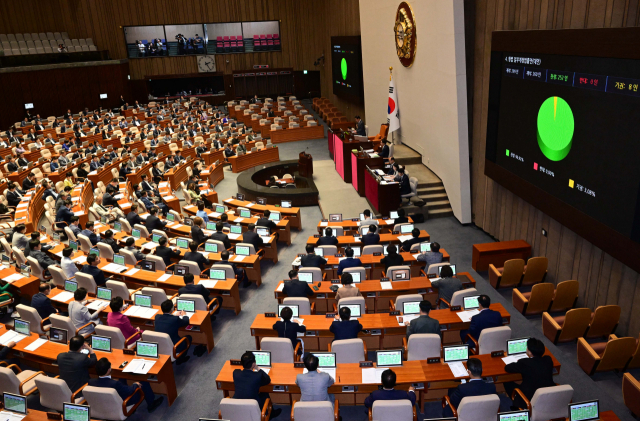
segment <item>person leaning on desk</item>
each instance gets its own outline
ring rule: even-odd
[[[337,314],[330,327],[330,332],[334,334],[334,340],[356,339],[359,333],[363,328],[358,320],[350,320],[351,312],[348,307],[343,307],[339,309],[339,317]]]
[[[311,297],[315,294],[308,283],[299,280],[297,271],[292,269],[288,273],[290,280],[284,282],[282,292],[288,297],[297,297],[302,298]]]
[[[313,244],[307,244],[305,248],[307,255],[301,257],[301,262],[300,267],[311,267],[322,268],[328,262],[323,257],[315,255],[315,248]]]
[[[255,356],[250,350],[242,354],[241,361],[243,369],[237,369],[233,371],[234,389],[234,399],[252,399],[257,401],[261,411],[266,401],[269,397],[269,393],[264,392],[260,392],[260,388],[269,384],[271,380],[268,374],[261,369],[257,368]],[[273,409],[269,419],[275,418],[281,413],[281,409]]]
[[[56,361],[59,371],[60,378],[65,381],[72,393],[76,391],[89,382],[90,378],[89,369],[97,364],[97,358],[93,350],[85,342],[85,338],[79,334],[70,339],[69,344],[69,351],[58,354]]]

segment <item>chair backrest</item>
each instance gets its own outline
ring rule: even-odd
[[[378,400],[373,402],[372,409],[372,419],[377,421],[378,420],[413,421],[414,419],[414,409],[411,403],[407,398],[402,400]]]
[[[603,336],[607,336],[613,333],[618,324],[621,312],[621,307],[617,305],[606,305],[597,307],[595,311],[587,333],[584,337],[591,338]]]
[[[126,301],[131,300],[129,289],[125,283],[121,281],[107,280],[106,283],[106,287],[112,289],[112,297],[119,297]]]
[[[338,309],[343,305],[352,305],[359,304],[361,308],[362,313],[364,314],[365,310],[365,298],[362,296],[357,296],[353,297],[350,297],[342,298],[337,302]]]
[[[366,279],[366,269],[363,267],[354,267],[350,268],[345,268],[342,273],[348,273],[352,274],[355,273],[359,273],[360,275],[360,280],[363,281]]]
[[[12,247],[6,239],[5,237],[1,237],[0,239],[0,243],[1,243],[5,253],[7,256],[7,257],[11,258],[12,254]]]
[[[162,303],[168,299],[166,292],[162,288],[154,287],[143,287],[139,293],[145,295],[151,295],[152,305],[156,306],[160,306]]]
[[[192,300],[195,302],[195,310],[198,311],[208,311],[207,303],[204,299],[202,295],[198,294],[181,294],[180,298]]]
[[[79,288],[81,287],[85,288],[88,292],[93,294],[97,293],[97,285],[92,275],[86,273],[80,272],[76,272],[75,277]]]
[[[331,345],[331,351],[336,353],[336,363],[358,363],[367,360],[364,351],[364,343],[362,339],[348,339],[346,340],[340,340],[334,341]]]
[[[95,335],[103,336],[111,338],[111,347],[114,349],[125,349],[125,341],[126,339],[120,329],[116,327],[112,327],[104,325],[95,325]]]
[[[408,270],[410,271],[410,266],[406,265],[399,265],[397,266],[391,266],[387,269],[386,274],[386,278],[387,276],[390,280],[394,279],[394,276],[395,272],[399,271]]]
[[[219,409],[221,418],[234,421],[238,420],[247,421],[261,421],[261,408],[260,408],[257,400],[253,399],[245,399],[223,398],[220,403]]]
[[[522,279],[522,285],[530,285],[538,283],[543,282],[547,272],[548,262],[548,257],[533,257],[528,260],[524,275]]]
[[[55,266],[49,266],[48,269],[50,273],[52,276],[52,280],[53,284],[59,287],[63,288],[66,280],[67,280],[67,277],[62,269],[62,268]]]
[[[249,247],[249,253],[250,255],[254,255],[256,254],[256,250],[254,245],[249,243],[238,243],[235,245],[240,246]]]
[[[510,287],[517,286],[523,278],[524,266],[524,259],[513,259],[505,261],[503,269],[502,276],[500,282],[500,287]]]
[[[499,350],[507,351],[507,342],[511,337],[511,328],[508,326],[498,326],[500,327],[486,328],[481,331],[480,336],[478,340],[479,344],[479,350],[478,354],[489,354],[494,351],[501,351]]]
[[[131,226],[126,218],[118,218],[119,222],[121,222],[122,229],[128,234],[131,234],[132,229]]]
[[[538,314],[547,311],[553,299],[554,291],[554,285],[550,283],[541,283],[533,285],[526,310],[526,314]]]
[[[86,253],[90,253],[89,252],[92,247],[92,245],[90,239],[86,235],[80,234],[77,237],[78,241],[80,242],[81,250]]]
[[[441,339],[439,334],[413,334],[409,336],[408,345],[407,361],[420,360],[426,360],[427,358],[438,357],[441,355]]]
[[[41,327],[42,318],[41,317],[35,308],[21,304],[17,304],[16,308],[20,315],[20,318],[30,322],[30,331],[37,334],[41,335],[45,335],[46,333]]]
[[[157,271],[162,271],[166,270],[166,265],[164,261],[161,257],[155,255],[149,254],[148,254],[144,257],[148,260],[155,262],[155,267]]]
[[[73,241],[77,241],[77,239],[75,235],[71,229],[67,226],[65,226],[64,229],[65,233],[69,239]]]
[[[371,255],[375,253],[382,253],[383,251],[383,246],[381,245],[368,245],[363,247],[361,254],[364,255]]]
[[[260,343],[260,350],[271,351],[272,363],[287,363],[292,364],[294,361],[293,349],[292,342],[287,338],[271,338],[263,337]]]
[[[98,242],[96,246],[99,250],[101,258],[109,260],[113,260],[113,257],[114,253],[112,248],[110,245],[103,242]]]
[[[136,266],[135,265],[137,264],[137,260],[133,251],[122,248],[119,250],[119,254],[123,255],[125,259],[125,264],[132,265]]]
[[[309,402],[295,402],[293,409],[293,418],[297,420],[329,421],[334,421],[334,408],[331,402],[327,401],[313,401]]]
[[[134,224],[134,228],[140,230],[141,236],[143,236],[145,238],[149,238],[149,233],[146,227],[147,226],[145,226],[141,224]]]
[[[180,265],[183,265],[188,267],[189,269],[189,273],[194,274],[192,275],[196,276],[200,274],[200,269],[198,263],[197,263],[193,261],[185,260],[181,260],[177,263]]]
[[[337,246],[333,245],[324,245],[322,246],[318,246],[318,247],[323,249],[324,252],[322,253],[326,256],[331,256],[337,254]]]
[[[454,292],[452,296],[451,302],[451,306],[458,306],[458,305],[462,306],[464,297],[476,295],[478,295],[478,291],[474,288],[469,288],[467,289],[466,289]]]
[[[560,335],[558,337],[558,341],[564,342],[574,340],[578,338],[583,337],[591,321],[591,310],[588,308],[580,308],[576,309],[572,309],[567,312],[562,326]]]
[[[567,416],[568,406],[572,399],[573,395],[573,388],[569,385],[561,385],[557,386],[545,387],[536,390],[531,400],[531,421],[546,421],[550,419],[564,418]]]
[[[395,307],[396,311],[398,311],[402,312],[404,303],[407,302],[417,301],[419,302],[423,300],[423,296],[420,294],[408,294],[404,295],[398,295],[395,301]]]
[[[44,275],[44,271],[43,269],[37,260],[30,256],[28,258],[27,256],[27,261],[30,266],[31,270],[31,274],[36,277],[43,281],[45,280]]]
[[[283,299],[283,305],[298,305],[299,316],[311,315],[311,304],[309,299],[305,297],[287,297]]]
[[[637,348],[636,339],[632,337],[625,337],[621,338],[616,338],[608,341],[599,363],[597,367],[597,371],[624,370]]]
[[[142,339],[145,341],[155,342],[158,343],[158,354],[169,355],[171,358],[171,362],[175,361],[174,353],[173,351],[174,345],[169,335],[165,333],[157,332],[149,330],[145,330],[142,334]]]
[[[57,314],[52,314],[48,317],[50,317],[51,326],[56,328],[67,329],[69,337],[75,336],[76,328],[71,319],[71,318]]]
[[[442,263],[438,263],[429,265],[426,272],[427,276],[433,274],[438,275],[439,271],[439,269],[441,266],[450,265],[450,263],[448,262],[444,262]]]
[[[65,381],[59,378],[43,376],[37,376],[34,380],[40,396],[40,404],[47,408],[53,409],[62,413],[64,402],[70,402],[72,393]]]
[[[10,369],[6,367],[0,367],[0,393],[5,393],[20,394],[19,387],[21,383],[16,374]]]
[[[496,395],[484,395],[482,396],[476,396],[464,397],[461,401],[457,409],[458,415],[458,421],[470,421],[491,420],[495,420],[500,406],[500,398]],[[566,412],[566,405],[565,407],[565,414]]]
[[[91,414],[92,418],[113,420],[124,420],[127,418],[123,411],[122,407],[123,401],[115,389],[100,387],[86,386],[82,393],[91,409]]]
[[[319,268],[303,267],[299,269],[299,273],[312,273],[312,279],[313,283],[318,283],[316,282],[322,281],[322,270]]]
[[[549,312],[553,312],[564,311],[573,308],[577,299],[579,291],[579,282],[576,280],[567,280],[559,283],[556,287],[552,303]]]

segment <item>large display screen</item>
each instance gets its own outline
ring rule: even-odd
[[[590,240],[600,247],[614,249],[619,237],[640,243],[640,168],[638,164],[640,123],[636,113],[640,108],[640,60],[607,57],[564,54],[526,53],[506,50],[492,51],[486,150],[486,173],[551,216],[581,235],[589,237],[588,229],[601,232]],[[590,220],[594,225],[584,226]]]
[[[331,53],[332,55],[332,75],[333,93],[338,96],[348,99],[355,102],[362,102],[364,98],[363,95],[363,82],[362,65],[361,44],[360,37],[331,37],[332,47]]]

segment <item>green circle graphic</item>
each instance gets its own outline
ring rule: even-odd
[[[344,80],[346,80],[347,76],[347,62],[345,58],[342,58],[341,63],[341,71],[343,79]]]
[[[540,107],[537,119],[537,138],[540,149],[547,158],[553,161],[560,161],[566,157],[571,149],[574,131],[574,116],[571,108],[565,100],[559,97],[555,96],[546,99]]]

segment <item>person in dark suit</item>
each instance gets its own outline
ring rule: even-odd
[[[368,233],[362,236],[361,243],[362,241],[363,247],[369,245],[375,245],[379,244],[380,240],[380,235],[376,233],[377,229],[377,225],[369,225]]]
[[[56,222],[65,222],[67,225],[61,224],[59,226],[67,226],[71,224],[71,217],[75,215],[71,210],[72,204],[71,200],[67,199],[64,203],[64,206],[60,207],[56,215]]]
[[[405,210],[401,208],[397,210],[398,216],[398,218],[395,218],[394,221],[393,225],[395,226],[395,225],[403,223],[407,223],[410,221],[409,220],[405,215]]]
[[[149,211],[150,215],[146,219],[145,224],[148,231],[150,234],[154,230],[163,230],[167,223],[162,221],[157,217],[158,207],[153,206]]]
[[[199,284],[194,284],[194,275],[189,273],[184,276],[185,286],[178,290],[179,295],[188,294],[196,294],[201,295],[207,304],[209,303],[209,299],[210,293],[203,285]],[[211,317],[212,320],[216,320],[216,316],[220,311],[222,307],[223,297],[217,294],[214,298],[217,300],[218,308]],[[189,253],[185,256],[185,260],[191,260],[186,258]]]
[[[110,206],[116,208],[120,208],[120,206],[117,201],[117,199],[113,196],[117,195],[117,189],[110,185],[108,186],[107,186],[105,194],[103,196],[103,204],[106,208]],[[136,205],[134,204],[133,203],[132,207]]]
[[[19,189],[17,187],[15,183],[11,182],[8,185],[8,191],[6,196],[9,206],[15,207],[19,205],[21,200],[24,193]]]
[[[23,181],[22,185],[22,189],[23,191],[27,191],[32,189],[35,188],[36,184],[35,180],[36,176],[33,172],[30,172],[27,176]]]
[[[112,230],[108,230],[104,233],[104,237],[101,241],[101,242],[109,245],[113,251],[114,255],[118,253],[120,249],[120,247],[117,242],[113,237],[113,232]]]
[[[464,344],[467,334],[471,335],[474,339],[478,340],[483,329],[503,326],[501,313],[490,309],[491,300],[489,296],[482,294],[478,299],[480,313],[475,315],[471,319],[469,330],[464,330],[459,333]],[[475,344],[469,339],[467,343],[472,350],[475,346]]]
[[[383,158],[383,159],[387,159],[389,156],[390,151],[389,150],[389,146],[387,145],[388,141],[386,139],[382,139],[382,146],[380,151],[379,156]]]
[[[285,307],[281,310],[280,317],[284,320],[278,321],[273,325],[273,329],[278,332],[278,337],[283,338],[288,338],[291,342],[294,349],[298,345],[298,340],[297,333],[301,333],[306,332],[306,327],[300,323],[296,321],[292,322],[293,312],[290,307]],[[300,353],[303,350],[299,349]]]
[[[174,307],[172,300],[166,300],[161,305],[162,314],[155,316],[155,331],[168,334],[175,346],[181,339],[179,332],[180,328],[189,325],[189,318],[184,311],[180,311],[177,316],[172,314]],[[180,357],[176,361],[177,365],[187,362],[190,358],[188,355],[188,349],[191,343],[192,339],[191,335],[186,335],[187,341],[182,343],[175,352],[180,353],[187,348],[187,351]]]
[[[454,277],[453,271],[449,265],[445,265],[440,268],[440,279],[433,280],[431,286],[438,289],[438,298],[443,299],[450,303],[454,293],[463,289],[462,283],[459,278]],[[441,303],[441,308],[447,308],[446,304]]]
[[[314,249],[314,245],[308,243],[305,247],[307,254],[301,258],[301,262],[300,267],[311,267],[322,268],[328,262],[324,258],[315,254]]]
[[[132,252],[136,261],[140,261],[145,259],[145,254],[141,252],[138,248],[135,247],[135,238],[131,237],[128,237],[125,243],[125,250]]]
[[[489,395],[493,395],[497,394],[495,384],[487,383],[482,379],[482,360],[475,358],[470,358],[467,362],[467,371],[470,377],[470,378],[467,382],[456,387],[448,390],[448,395],[453,408],[457,409],[462,399],[468,397]],[[453,412],[451,407],[447,405],[443,410],[443,417],[453,417]]]
[[[8,158],[7,169],[10,173],[18,171],[19,168],[15,161],[15,158],[12,156],[10,154]]]
[[[155,395],[149,383],[145,381],[139,382],[134,382],[130,387],[127,383],[125,379],[116,380],[112,379],[112,375],[111,364],[108,359],[104,357],[97,361],[95,367],[96,373],[99,377],[88,380],[89,386],[104,388],[110,388],[115,390],[123,401],[128,397],[133,395],[137,388],[142,389],[147,406],[148,413],[151,413],[160,406],[164,399],[164,397],[155,398]],[[140,394],[136,394],[126,403],[129,405],[136,405],[140,400]]]
[[[408,252],[410,251],[413,244],[417,244],[423,241],[420,237],[420,231],[417,227],[412,230],[412,238],[403,242],[401,247],[403,252]]]
[[[185,253],[183,260],[191,261],[197,263],[201,272],[205,270],[205,266],[211,264],[210,260],[204,257],[204,255],[200,253],[199,254],[197,250],[199,243],[193,240],[189,242],[189,246],[190,252]]]
[[[179,250],[174,250],[166,246],[167,242],[167,238],[163,236],[158,241],[159,246],[154,249],[154,254],[162,258],[166,266],[168,266],[172,263],[171,259],[180,257],[181,254]]]
[[[421,333],[426,334],[440,334],[440,326],[438,320],[429,317],[429,314],[432,308],[432,304],[428,300],[424,300],[419,303],[420,311],[420,316],[413,320],[404,322],[405,326],[407,326],[406,333],[407,340],[411,334]]]
[[[252,223],[250,223],[246,232],[243,233],[243,243],[253,244],[256,252],[258,252],[260,247],[264,244],[263,240],[255,231],[255,225]]]
[[[243,287],[245,288],[249,286],[250,282],[247,277],[244,269],[238,268],[233,262],[229,262],[229,255],[230,257],[229,251],[225,250],[220,253],[221,260],[218,264],[226,265],[231,266],[237,278],[238,282],[241,282]]]
[[[48,296],[51,291],[51,285],[48,283],[42,282],[39,287],[39,292],[33,296],[31,301],[31,305],[38,313],[43,320],[47,318],[52,314],[56,314],[59,312],[56,308],[52,306],[50,298]],[[44,324],[46,325],[50,324],[50,321],[47,320]]]
[[[399,175],[400,193],[402,195],[408,194],[411,193],[411,187],[409,181],[409,177],[405,174],[405,170],[404,167],[400,167],[398,171]]]
[[[216,224],[216,232],[209,237],[214,240],[221,241],[224,245],[224,249],[229,249],[231,246],[230,240],[229,240],[228,236],[224,233],[222,231],[224,227],[224,223],[222,221],[218,221]],[[224,213],[223,216],[225,215]]]
[[[202,227],[204,223],[203,219],[200,217],[195,217],[193,221],[194,223],[191,229],[191,237],[193,241],[198,245],[204,243],[208,239],[207,235],[203,232]],[[226,243],[225,246],[226,249]]]
[[[527,356],[530,358],[523,358],[514,363],[508,364],[504,367],[507,373],[519,373],[522,377],[522,381],[519,385],[515,382],[508,382],[504,383],[505,390],[510,398],[515,388],[519,388],[530,401],[538,388],[549,387],[556,385],[553,379],[553,361],[551,357],[544,354],[546,349],[542,341],[535,338],[530,338],[527,342]],[[527,408],[525,403],[518,395],[513,402],[512,408],[516,409],[523,408]]]
[[[339,242],[337,238],[333,236],[333,232],[332,228],[328,227],[325,230],[325,236],[318,239],[317,242],[317,246],[332,245],[333,245],[337,246]]]
[[[95,281],[97,286],[105,286],[106,280],[103,272],[98,266],[100,262],[100,258],[94,254],[89,254],[87,257],[87,264],[83,265],[81,272],[92,275]]]
[[[410,400],[413,407],[416,401],[415,387],[411,386],[408,391],[400,390],[395,390],[394,388],[396,384],[396,373],[390,369],[387,369],[382,373],[381,378],[383,389],[379,389],[374,391],[365,399],[364,404],[366,408],[371,408],[374,402],[378,400]]]
[[[76,335],[69,340],[69,351],[57,355],[57,362],[60,378],[65,381],[72,392],[76,391],[90,380],[89,369],[96,365],[97,359],[93,350],[85,342],[85,338],[81,335]],[[81,353],[82,350],[88,350],[88,355]]]
[[[132,227],[136,224],[142,224],[142,220],[138,214],[138,206],[135,202],[131,205],[130,212],[126,215],[127,220],[131,226]]]
[[[288,297],[298,297],[302,298],[306,297],[310,297],[314,295],[314,292],[311,288],[307,282],[300,281],[298,277],[298,272],[295,270],[289,270],[289,276],[290,280],[284,282],[284,284],[282,292]]]
[[[259,219],[256,224],[256,226],[261,227],[265,227],[269,228],[271,235],[276,229],[277,231],[277,226],[275,222],[269,219],[271,213],[268,209],[264,211],[264,216],[260,218]]]
[[[358,320],[350,320],[351,312],[348,307],[342,307],[339,311],[339,315],[336,315],[335,318],[330,327],[330,332],[334,334],[334,340],[355,339],[359,333],[363,328]]]
[[[353,258],[354,254],[354,250],[350,247],[346,247],[345,252],[346,258],[340,261],[337,274],[340,275],[343,273],[344,269],[354,267],[362,267],[363,265],[359,258]]]
[[[85,229],[79,233],[88,237],[91,243],[91,244],[95,246],[98,242],[99,238],[98,234],[95,233],[94,226],[95,225],[94,221],[88,221],[85,225]]]
[[[359,136],[366,136],[366,132],[364,123],[359,115],[358,115],[356,116],[355,117],[356,125],[355,134]]]
[[[404,262],[404,258],[397,252],[397,248],[394,244],[390,244],[387,248],[388,255],[381,259],[380,263],[385,265],[385,273],[389,267],[402,265]]]
[[[257,401],[261,411],[266,401],[269,397],[269,393],[264,392],[260,392],[260,388],[269,384],[271,380],[268,374],[262,370],[257,368],[255,356],[251,351],[247,351],[242,355],[241,360],[243,368],[234,370],[233,375],[235,392],[233,398],[236,399],[252,399]],[[276,418],[281,413],[281,409],[273,409],[270,418]]]

